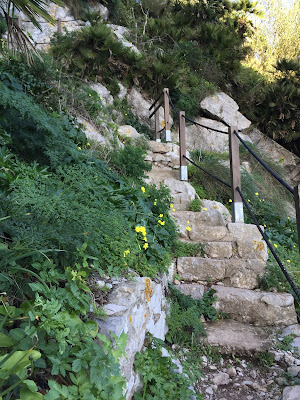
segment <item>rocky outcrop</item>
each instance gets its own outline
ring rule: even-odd
[[[296,186],[300,181],[300,158],[286,149],[270,138],[265,135],[256,128],[252,128],[245,131],[246,134],[250,137],[253,144],[257,147],[260,152],[268,158],[280,164],[283,168],[285,172],[285,177],[291,186]]]
[[[237,103],[228,95],[222,92],[219,92],[214,95],[206,97],[200,104],[201,109],[214,118],[224,122],[229,126],[233,126],[238,127],[239,130],[246,129],[251,125],[251,121],[246,118],[238,111],[239,107]]]

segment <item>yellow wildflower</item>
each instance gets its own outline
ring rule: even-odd
[[[160,214],[159,217],[162,218],[163,218],[163,214]]]
[[[140,232],[141,231],[141,227],[139,226],[138,225],[135,229],[136,232]]]
[[[230,200],[227,202],[232,203],[232,199],[228,199]]]
[[[207,211],[207,208],[203,208],[203,211]]]
[[[157,204],[156,200],[153,204],[154,204],[155,207]]]
[[[274,247],[277,248],[278,247],[277,244],[274,243]]]
[[[260,193],[256,192],[255,195],[258,196],[259,194]]]
[[[188,219],[187,222],[188,225],[190,223]]]
[[[173,208],[173,204],[170,204],[170,208]]]
[[[81,147],[78,146],[78,150],[81,150]]]
[[[145,243],[143,246],[144,249],[147,250],[149,246],[148,243]]]
[[[145,192],[145,188],[143,187],[141,187],[141,190],[144,194]]]
[[[290,263],[290,260],[287,260],[288,263]]]
[[[128,255],[130,252],[130,250],[125,250],[124,252],[124,256],[125,258],[127,254]]]
[[[191,229],[189,226],[187,227],[186,228],[187,231],[191,231]]]

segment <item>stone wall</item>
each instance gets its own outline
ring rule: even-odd
[[[164,340],[167,331],[166,318],[165,282],[161,283],[157,283],[147,277],[138,277],[131,281],[126,281],[116,284],[113,288],[108,297],[108,302],[104,307],[109,319],[103,321],[96,320],[99,326],[100,333],[110,336],[110,331],[119,336],[124,331],[128,336],[128,343],[126,349],[127,358],[123,357],[120,362],[122,373],[127,382],[127,392],[126,399],[131,399],[133,395],[140,383],[139,376],[134,372],[133,365],[136,352],[139,352],[144,349],[144,341],[148,332],[159,339]]]

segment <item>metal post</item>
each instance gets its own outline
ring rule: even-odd
[[[161,142],[160,133],[159,116],[159,111],[158,109],[155,113],[155,138],[156,142]]]
[[[58,22],[57,33],[60,34],[62,33],[62,22],[61,18],[58,18],[57,21]]]
[[[166,142],[171,142],[170,120],[170,111],[169,98],[168,96],[169,90],[168,88],[164,88],[163,92],[164,94],[164,110],[165,128],[165,132]]]
[[[19,14],[17,21],[18,26],[21,30],[22,26],[22,20],[20,15]]]
[[[186,139],[185,124],[185,120],[184,115],[185,117],[185,112],[180,110],[179,115],[179,132],[180,152],[180,180],[182,181],[186,181],[188,180],[187,161],[185,157],[183,156],[186,156]]]
[[[234,133],[234,131],[238,131],[238,127],[229,127],[229,141],[230,161],[230,165],[231,179],[233,203],[232,204],[232,212],[233,222],[237,222],[244,223],[243,203],[240,195],[236,189],[238,186],[241,190],[240,162],[239,151],[239,141],[237,137]]]
[[[294,197],[296,213],[296,220],[298,236],[298,240],[299,252],[300,250],[300,184],[299,184],[295,187],[294,188]]]

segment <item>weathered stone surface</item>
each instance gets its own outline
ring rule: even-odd
[[[231,286],[239,288],[254,289],[258,287],[258,280],[259,276],[263,275],[264,271],[265,265],[261,260],[249,259],[241,259],[231,258],[230,260],[226,260],[226,266],[225,277],[223,283],[227,286]]]
[[[231,258],[233,253],[232,250],[232,243],[230,242],[209,242],[204,245],[204,251],[205,255],[210,258],[223,259]]]
[[[153,102],[153,100],[149,100],[144,97],[136,87],[134,87],[127,93],[127,101],[131,108],[133,113],[137,115],[143,124],[144,124],[154,130],[154,117],[149,120],[149,116],[150,114],[149,109]],[[164,119],[164,112],[163,107],[160,107],[158,111],[159,113],[159,125],[163,128],[165,124]],[[174,122],[170,116],[170,126]]]
[[[99,129],[98,127],[81,117],[79,117],[77,116],[76,118],[79,123],[83,125],[83,129],[88,139],[91,139],[103,144],[104,145],[109,143],[109,142]]]
[[[230,217],[229,213],[224,212],[223,205],[217,202],[206,200],[202,200],[202,211],[198,212],[185,211],[175,212],[172,214],[176,221],[180,231],[182,237],[188,237],[186,227],[191,227],[190,233],[199,234],[202,239],[198,242],[204,242],[217,241],[221,236],[222,238],[229,233],[226,227],[226,219]],[[202,233],[205,229],[210,227],[215,227],[214,231],[218,231],[218,228],[220,228],[220,232],[215,239],[210,240],[210,237],[205,237],[205,233]]]
[[[225,264],[224,260],[214,260],[206,258],[194,257],[180,257],[177,261],[177,269],[178,273],[182,278],[183,280],[191,282],[194,281],[205,281],[214,282],[219,281],[223,279],[225,275]]]
[[[180,284],[175,287],[180,291],[180,292],[188,296],[190,296],[194,299],[201,299],[203,296],[205,289],[204,285],[196,284]]]
[[[135,128],[129,125],[122,125],[124,126],[119,126],[118,131],[119,134],[130,138],[135,139],[139,138],[141,135],[139,134]]]
[[[300,324],[297,323],[297,324],[292,325],[285,328],[282,333],[281,336],[284,337],[288,335],[294,334],[292,335],[300,336]]]
[[[214,375],[213,379],[213,383],[218,386],[227,385],[231,380],[228,374],[223,372],[218,372],[218,373]]]
[[[215,285],[212,289],[216,290],[217,300],[215,306],[217,310],[224,312],[232,319],[247,323],[258,325],[267,325],[288,326],[297,321],[297,319],[294,307],[293,298],[290,294],[282,293],[271,293],[267,292],[253,291],[246,289],[227,287]]]
[[[39,43],[35,46],[40,50],[49,50],[50,39],[57,30],[57,25],[53,25],[47,22],[40,17],[42,31],[36,27],[30,22],[24,22],[29,20],[23,13],[15,13],[21,16],[22,20],[22,28],[26,34],[29,34],[32,39],[33,43]],[[73,21],[74,19],[73,15],[70,12],[69,8],[65,7],[60,7],[52,3],[45,5],[46,11],[56,20],[61,17],[62,21],[62,29],[69,32],[80,29],[85,25],[85,21]]]
[[[226,227],[222,226],[209,226],[202,224],[204,225],[199,225],[195,227],[195,231],[191,225],[191,231],[188,232],[188,237],[191,241],[198,242],[203,242],[207,241],[211,242],[216,241],[223,241],[227,242],[231,240],[231,237]]]
[[[264,264],[268,259],[268,254],[266,242],[262,240],[242,239],[244,240],[237,240],[237,249],[239,257],[249,259],[257,259],[261,260]]]
[[[175,144],[171,143],[165,143],[153,141],[149,141],[149,145],[150,149],[153,153],[159,153],[164,154],[169,153],[171,152],[177,154],[175,155],[179,155],[179,146]]]
[[[120,90],[117,96],[120,101],[121,99],[121,101],[126,97],[128,90],[121,82],[118,82],[118,83]]]
[[[177,271],[184,281],[191,282],[200,281],[206,283],[211,283],[222,282],[227,286],[248,289],[253,289],[258,287],[258,277],[264,272],[264,265],[258,260],[246,260],[233,258],[231,259],[213,259],[197,257],[179,257],[177,263]]]
[[[103,5],[99,3],[88,4],[90,11],[99,12],[102,19],[102,20],[106,21],[108,20],[109,12],[108,8]]]
[[[238,240],[242,241],[247,240],[257,241],[258,242],[262,240],[262,237],[259,231],[256,226],[256,225],[251,224],[237,223],[230,223],[232,222],[228,223],[228,229],[231,234],[232,234],[233,240],[238,241]]]
[[[89,83],[89,86],[97,93],[100,98],[100,99],[104,105],[112,105],[114,101],[113,97],[110,92],[105,86],[100,83]]]
[[[239,107],[235,101],[223,92],[219,92],[214,95],[206,97],[205,99],[201,101],[200,106],[202,109],[210,115],[224,122],[229,126],[235,126],[239,129],[246,129],[251,125],[251,121],[246,118],[238,111]]]
[[[266,157],[265,161],[268,162],[267,158],[280,163],[284,168],[285,174],[284,178],[288,181],[290,185],[295,186],[299,183],[300,179],[300,158],[286,149],[270,138],[266,136],[256,128],[252,128],[245,131],[245,132],[251,139],[253,143]]]
[[[206,323],[205,326],[207,337],[206,342],[212,346],[217,346],[221,353],[253,353],[267,351],[271,346],[272,341],[271,338],[271,330],[269,329],[244,324],[231,320],[221,320],[213,323]]]
[[[300,396],[300,385],[295,385],[297,386],[286,387],[284,388],[283,393],[282,400],[299,400]]]
[[[136,46],[132,44],[133,43],[126,39],[126,37],[129,37],[130,33],[129,29],[125,27],[117,25],[112,24],[108,24],[108,25],[112,30],[118,39],[124,47],[128,48],[129,51],[132,51],[138,54],[140,54],[140,52]]]
[[[124,282],[116,286],[110,293],[108,299],[109,303],[104,307],[110,315],[107,320],[96,321],[98,322],[100,332],[109,336],[111,331],[119,336],[124,331],[128,336],[128,343],[126,349],[127,358],[122,358],[120,363],[122,372],[126,379],[127,383],[127,399],[131,398],[139,382],[139,378],[133,369],[133,365],[135,353],[142,350],[146,333],[149,332],[155,336],[163,340],[167,329],[166,325],[165,298],[162,285],[154,282],[147,278],[136,278],[136,280]]]

